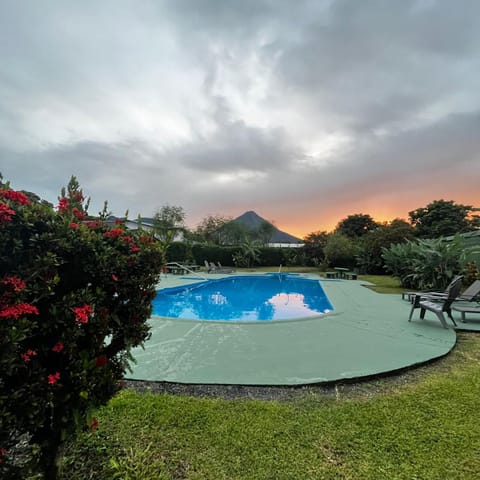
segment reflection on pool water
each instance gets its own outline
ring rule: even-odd
[[[316,316],[330,312],[333,308],[319,281],[303,278],[299,276],[286,274],[270,274],[262,276],[236,276],[202,282],[192,285],[160,290],[153,302],[153,314],[166,317],[190,319],[241,321],[262,321],[299,318]]]

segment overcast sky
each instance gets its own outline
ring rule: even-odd
[[[77,176],[86,194],[92,197],[90,213],[97,213],[107,199],[113,213],[150,216],[164,204],[183,206],[190,227],[209,214],[236,216],[252,209],[282,229],[300,236],[316,230],[333,228],[338,221],[352,213],[368,213],[379,221],[408,216],[409,211],[441,198],[480,207],[480,1],[386,0],[303,0],[150,0],[40,1],[0,0],[0,170],[13,188],[30,190],[53,202],[72,174]]]

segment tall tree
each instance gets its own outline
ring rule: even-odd
[[[219,215],[210,215],[202,219],[202,220],[198,225],[195,232],[199,237],[204,239],[206,243],[220,244],[221,234],[221,230],[223,226],[232,221],[232,218]]]
[[[385,223],[374,230],[370,231],[361,238],[360,243],[360,250],[357,256],[357,263],[363,272],[371,274],[380,274],[385,273],[384,262],[382,255],[384,249],[388,248],[393,244],[400,244],[413,239],[415,236],[414,228],[407,221],[400,219],[395,219],[389,223]]]
[[[316,231],[308,234],[304,239],[304,245],[303,249],[309,262],[315,265],[324,260],[325,255],[324,253],[324,249],[327,243],[328,238],[329,234],[325,231]]]
[[[164,256],[164,263],[166,260],[166,252],[171,244],[179,234],[183,234],[185,230],[185,217],[186,215],[183,208],[179,206],[166,205],[162,207],[155,213],[154,217],[153,229],[155,233],[155,236],[163,248]]]
[[[446,201],[442,199],[431,202],[426,206],[409,212],[409,218],[411,223],[414,227],[418,236],[424,238],[435,238],[452,235],[469,231],[478,228],[478,216],[470,214],[478,209],[469,205],[457,204],[453,201]]]
[[[253,237],[257,239],[263,246],[269,243],[276,229],[276,228],[271,222],[264,221],[259,227],[257,231],[253,233]]]
[[[356,238],[360,237],[364,235],[368,232],[376,228],[380,225],[372,219],[371,215],[359,213],[361,214],[353,214],[348,216],[344,219],[339,222],[335,230],[336,232],[346,236],[350,238]]]

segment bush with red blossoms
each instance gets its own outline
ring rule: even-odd
[[[88,217],[88,205],[76,180],[72,178],[67,190],[63,190],[55,209],[27,194],[13,190],[0,178],[0,479],[18,478],[55,479],[57,472],[56,462],[61,447],[66,438],[82,428],[101,428],[91,414],[93,408],[106,403],[120,388],[120,383],[131,359],[130,349],[143,343],[150,336],[147,324],[162,262],[162,252],[157,243],[144,231],[126,231],[123,224],[116,224],[112,230],[101,218]]]

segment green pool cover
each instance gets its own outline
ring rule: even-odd
[[[277,385],[299,385],[364,377],[391,371],[421,363],[447,354],[455,344],[456,336],[454,329],[444,329],[433,314],[420,321],[417,314],[412,322],[407,321],[411,306],[398,295],[378,294],[362,285],[362,281],[321,279],[321,283],[335,309],[333,313],[315,318],[251,323],[218,322],[151,317],[152,336],[143,349],[137,348],[132,352],[137,362],[129,379],[201,384]],[[168,287],[184,283],[193,283],[195,279],[162,280],[161,287]]]

